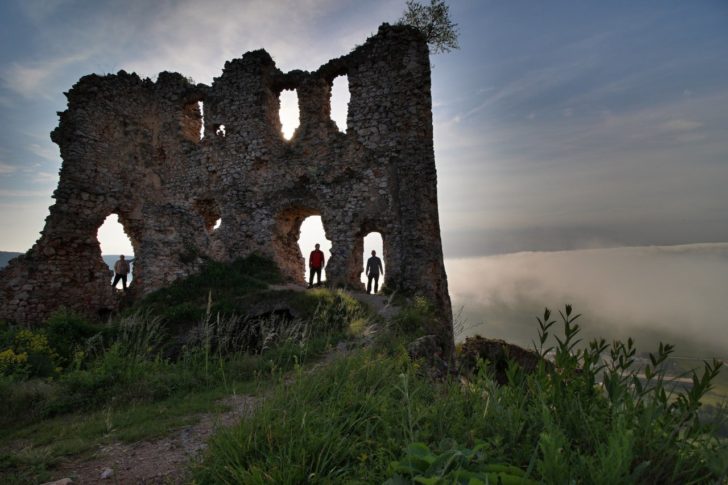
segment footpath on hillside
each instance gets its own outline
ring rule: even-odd
[[[166,435],[159,438],[132,443],[114,442],[101,446],[92,453],[91,457],[73,458],[59,464],[52,474],[57,479],[43,485],[91,484],[96,483],[174,484],[186,483],[188,479],[189,465],[200,459],[210,438],[220,429],[232,426],[251,415],[265,398],[265,393],[261,395],[230,395],[218,402],[227,410],[215,413],[204,413],[193,416],[194,424],[170,430]],[[386,320],[397,314],[398,308],[393,305],[390,297],[353,291],[348,293]],[[322,357],[310,370],[316,369],[347,353],[351,347],[342,343]],[[270,285],[269,290],[307,291],[304,286],[294,284]]]

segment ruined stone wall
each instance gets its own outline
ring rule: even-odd
[[[450,306],[440,240],[432,130],[429,53],[424,39],[414,29],[384,24],[373,38],[346,56],[330,61],[314,72],[280,72],[266,51],[254,51],[227,63],[211,86],[190,84],[181,74],[161,73],[155,83],[124,72],[107,76],[85,76],[67,93],[68,105],[51,137],[60,147],[63,160],[60,182],[41,237],[27,254],[13,261],[0,274],[0,318],[30,324],[41,321],[60,305],[87,312],[110,310],[118,305],[118,297],[110,288],[110,273],[102,260],[96,232],[108,215],[117,214],[135,250],[133,295],[143,295],[198,270],[205,258],[227,261],[256,252],[273,257],[289,280],[303,281],[304,261],[297,244],[302,220],[311,215],[320,215],[332,248],[326,271],[330,284],[360,288],[363,236],[375,230],[383,235],[387,286],[394,290],[422,294],[434,300],[445,317],[443,336],[452,340]],[[338,75],[348,76],[350,97],[346,134],[341,132],[330,118],[331,85]],[[279,95],[283,89],[297,89],[301,122],[290,141],[283,139],[279,118]],[[204,136],[200,137],[202,118],[198,101],[204,106]],[[212,228],[219,217],[220,228]]]

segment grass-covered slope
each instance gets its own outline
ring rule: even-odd
[[[194,422],[198,413],[219,410],[222,396],[246,394],[260,402],[255,413],[215,435],[201,461],[177,471],[173,479],[199,484],[242,483],[380,483],[397,484],[506,483],[724,483],[728,478],[728,448],[715,429],[722,416],[718,410],[708,420],[701,412],[706,393],[714,384],[720,365],[713,361],[688,374],[693,386],[673,386],[663,367],[673,348],[662,345],[646,366],[636,367],[633,342],[579,344],[579,327],[569,306],[558,324],[545,313],[534,333],[539,357],[550,359],[530,373],[508,364],[504,386],[497,384],[486,363],[459,374],[455,367],[431,369],[426,360],[411,359],[408,344],[430,326],[436,316],[425,299],[402,300],[404,308],[389,321],[372,314],[347,292],[322,289],[300,292],[270,288],[282,280],[273,263],[255,256],[227,265],[210,263],[201,273],[156,292],[101,326],[68,312],[58,312],[40,330],[0,327],[0,481],[4,483],[35,483],[59,478],[58,464],[87,455],[103,444],[145,440]]]
[[[577,347],[579,328],[569,307],[563,314],[563,328],[558,330],[546,314],[539,329],[540,355],[553,354],[553,365],[541,365],[531,375],[512,365],[508,371],[507,385],[499,386],[483,367],[474,376],[432,380],[419,362],[413,362],[394,338],[340,359],[315,373],[297,372],[294,382],[281,385],[253,417],[215,436],[204,462],[195,469],[196,484],[235,483],[385,483],[389,484],[582,483],[724,483],[728,476],[728,446],[716,436],[714,425],[699,419],[700,400],[718,371],[717,363],[706,363],[702,372],[692,373],[695,385],[689,390],[673,389],[661,368],[672,348],[662,345],[648,366],[638,371],[632,367],[635,351],[631,342],[608,345],[597,340],[581,350]]]
[[[279,271],[270,261],[254,256],[226,265],[211,262],[200,274],[155,293],[103,324],[88,321],[79,315],[61,310],[36,330],[0,324],[0,449],[0,483],[38,483],[53,478],[53,468],[61,461],[93,450],[99,444],[153,437],[190,422],[190,414],[214,410],[220,398],[234,393],[262,392],[294,365],[313,362],[340,341],[352,337],[354,331],[367,327],[368,312],[359,302],[342,292],[319,289],[306,292],[273,291],[268,284],[280,282]],[[282,306],[291,310],[281,314],[265,310]],[[245,312],[252,308],[258,309],[252,317]]]

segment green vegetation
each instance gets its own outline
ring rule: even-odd
[[[207,312],[229,314],[236,313],[241,315],[246,314],[249,308],[258,301],[269,285],[283,282],[279,270],[271,260],[255,255],[237,260],[230,264],[226,264],[210,261],[205,264],[199,273],[148,295],[132,308],[127,310],[127,314],[140,310],[147,310],[163,318],[168,326],[183,326],[188,327],[198,322]],[[212,308],[207,308],[209,299],[212,299]]]
[[[426,5],[414,0],[407,0],[405,12],[399,22],[399,24],[411,26],[419,30],[425,37],[433,53],[446,53],[459,48],[457,24],[453,23],[450,18],[449,7],[444,0],[430,0],[430,4]]]
[[[195,483],[428,483],[723,483],[728,477],[728,447],[716,430],[725,423],[725,411],[713,406],[706,415],[702,401],[718,379],[719,362],[705,362],[700,372],[688,370],[689,385],[669,379],[665,369],[673,347],[662,344],[644,365],[637,358],[633,342],[580,342],[578,317],[568,305],[561,314],[560,330],[548,311],[538,321],[536,350],[544,359],[533,373],[527,374],[512,361],[508,364],[506,385],[498,386],[482,360],[468,375],[434,379],[425,361],[412,361],[405,349],[408,343],[437,322],[431,303],[421,298],[407,299],[397,316],[386,322],[379,321],[346,292],[321,289],[302,292],[269,288],[281,278],[271,262],[255,256],[229,265],[209,264],[202,273],[154,294],[101,326],[63,310],[37,330],[0,326],[0,477],[4,483],[35,483],[52,478],[49,472],[61,459],[88,454],[101,444],[149,439],[198,421],[200,413],[221,411],[221,399],[234,393],[258,397],[260,404],[252,416],[215,434],[202,460],[189,469]],[[331,355],[340,341],[355,338],[374,325],[378,328],[366,345]]]
[[[54,314],[47,323],[35,330],[2,325],[0,331],[0,469],[2,483],[37,483],[50,477],[48,470],[62,458],[85,453],[104,443],[147,439],[194,422],[198,413],[220,411],[219,399],[232,394],[263,392],[297,364],[315,361],[339,341],[353,336],[349,323],[359,328],[368,320],[367,310],[346,293],[321,289],[304,293],[270,290],[267,285],[281,280],[272,262],[253,256],[226,266],[211,262],[202,273],[158,292],[104,324],[92,323],[72,312],[62,310]],[[251,301],[285,302],[297,316],[268,312],[252,316],[214,311],[227,304],[226,309],[244,309]],[[186,304],[195,309],[198,320],[180,320],[176,309]],[[213,301],[214,295],[219,295],[221,302]]]
[[[562,315],[563,332],[554,336],[554,347],[547,347],[554,324],[547,310],[539,325],[540,355],[553,354],[553,366],[543,364],[530,376],[513,364],[508,369],[508,384],[500,388],[482,366],[473,379],[465,383],[455,379],[436,382],[391,339],[340,359],[316,373],[297,372],[295,382],[280,386],[252,418],[218,434],[212,442],[205,460],[195,471],[196,483],[436,483],[717,483],[728,476],[728,447],[716,437],[713,425],[699,420],[700,400],[710,388],[721,364],[705,363],[702,373],[692,373],[693,387],[685,390],[672,389],[661,367],[673,349],[665,345],[650,357],[651,363],[638,372],[633,367],[635,350],[631,341],[610,346],[599,340],[579,349],[577,317],[568,305]]]

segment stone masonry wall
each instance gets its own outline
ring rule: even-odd
[[[42,322],[56,307],[63,306],[88,313],[107,312],[116,308],[120,299],[110,286],[110,273],[101,256],[97,230],[109,214],[117,214],[135,250],[131,294],[139,297],[198,270],[205,258],[227,261],[256,252],[273,257],[289,280],[303,282],[304,259],[297,245],[302,220],[311,215],[320,215],[332,248],[326,271],[330,284],[360,288],[363,236],[375,230],[383,235],[387,287],[432,298],[443,315],[442,338],[452,342],[451,310],[441,248],[432,129],[429,52],[423,37],[412,28],[383,25],[378,33],[348,55],[330,61],[314,72],[280,72],[265,50],[254,51],[227,63],[211,86],[190,84],[181,74],[162,72],[155,82],[122,71],[115,75],[83,77],[67,94],[68,105],[51,137],[60,147],[63,160],[58,187],[42,235],[33,247],[0,272],[0,318],[27,324]],[[330,117],[331,85],[339,74],[349,77],[350,98],[346,133],[341,133]],[[279,118],[279,93],[285,89],[297,89],[301,122],[290,141],[283,139]],[[204,112],[204,137],[199,137],[202,126],[201,101]],[[220,228],[212,227],[221,218]]]

